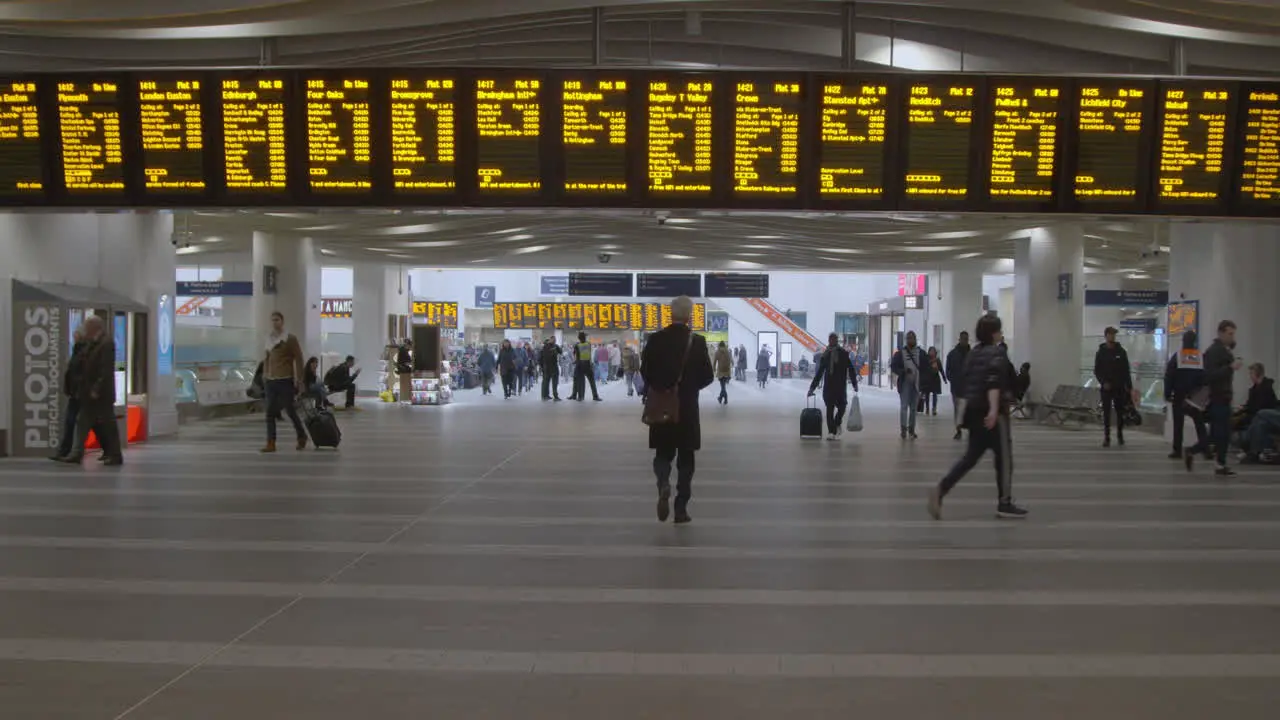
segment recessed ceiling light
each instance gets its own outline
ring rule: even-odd
[[[176,249],[176,254],[181,255],[187,255],[194,254],[200,252],[200,248],[193,246],[187,246]]]
[[[980,231],[949,231],[945,232],[928,233],[923,237],[933,240],[940,240],[961,239],[979,237],[984,234]]]
[[[687,218],[666,218],[665,223],[669,225],[686,225],[695,223],[697,219]]]
[[[209,243],[219,243],[224,242],[224,238],[217,236],[212,236],[204,238],[204,242]]]
[[[748,249],[759,250],[766,250],[775,249],[774,245],[760,244],[746,244],[741,246]]]
[[[512,242],[517,242],[529,240],[534,239],[535,236],[531,234],[516,234],[502,240],[505,242],[509,241]]]
[[[758,240],[780,240],[785,239],[785,236],[775,235],[751,235],[746,237],[747,239]]]
[[[854,248],[821,248],[820,251],[826,253],[855,255],[866,254],[867,251]]]
[[[610,240],[615,239],[619,236],[611,234],[596,234],[593,238],[600,240]]]
[[[398,258],[403,259],[413,259],[412,255],[396,253],[390,253],[386,256],[389,257]]]
[[[546,245],[535,245],[515,249],[510,252],[510,254],[515,254],[519,255],[536,253],[547,250],[552,246]]]
[[[320,225],[296,228],[299,232],[313,232],[326,231],[340,229],[342,225],[331,224],[329,225]]]
[[[957,246],[905,246],[899,249],[908,252],[932,253],[935,252],[949,252],[965,248]]]
[[[369,251],[383,253],[390,253],[394,252],[394,249],[383,248],[371,247],[364,248]]]
[[[434,232],[440,229],[440,226],[436,224],[417,224],[413,225],[405,225],[382,228],[376,231],[376,234],[393,236],[404,235],[422,234]]]
[[[456,240],[442,240],[440,241],[405,241],[398,243],[398,247],[403,248],[420,248],[449,247],[456,246],[462,244],[462,241]]]
[[[528,229],[527,227],[518,227],[514,228],[511,228],[494,231],[485,234],[489,235],[498,235],[518,233],[522,232]]]
[[[748,252],[739,252],[734,254],[742,257],[761,257],[765,255],[764,253]]]
[[[972,252],[968,253],[964,253],[956,256],[956,259],[962,260],[966,259],[970,259],[979,257],[983,254],[980,252]]]
[[[314,217],[312,213],[298,213],[276,212],[268,212],[263,214],[267,216],[281,218],[288,218],[293,219]]]
[[[692,256],[684,255],[680,254],[664,254],[663,257],[664,259],[675,260],[689,260],[696,259]]]
[[[334,251],[326,248],[322,248],[318,251],[323,255],[330,256],[335,256],[338,254]]]
[[[599,249],[604,250],[608,250],[613,251],[618,249],[619,245],[609,244],[599,246]]]
[[[468,262],[475,264],[491,262],[492,258],[482,258],[480,259],[475,259]]]

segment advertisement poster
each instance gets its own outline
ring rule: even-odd
[[[13,456],[18,457],[46,457],[60,443],[62,426],[61,370],[65,361],[67,342],[62,336],[63,319],[61,307],[55,304],[32,302],[13,302],[12,384],[11,427],[13,435]]]
[[[158,305],[157,371],[159,376],[165,377],[173,374],[174,349],[173,342],[174,320],[174,298],[167,294],[161,294]]]

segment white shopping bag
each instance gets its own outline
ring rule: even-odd
[[[859,432],[863,430],[863,423],[859,398],[856,393],[852,398],[848,409],[846,429],[851,432]]]

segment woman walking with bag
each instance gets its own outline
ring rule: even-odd
[[[727,386],[733,372],[733,361],[726,343],[721,340],[716,351],[713,363],[716,379],[720,382],[721,390],[717,401],[724,405],[728,404]]]

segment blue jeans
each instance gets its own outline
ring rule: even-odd
[[[608,370],[609,366],[607,362],[603,362],[597,361],[595,364],[595,377],[598,382],[608,382]]]
[[[1272,436],[1280,431],[1280,410],[1272,409],[1259,411],[1252,421],[1246,433],[1247,441],[1246,452],[1255,457],[1272,446]]]
[[[919,395],[919,389],[912,383],[900,384],[899,390],[900,398],[900,427],[914,433],[916,424]]]
[[[1230,403],[1211,403],[1207,409],[1210,427],[1210,436],[1215,447],[1217,465],[1224,468],[1227,463],[1227,456],[1230,443],[1232,410]]]

